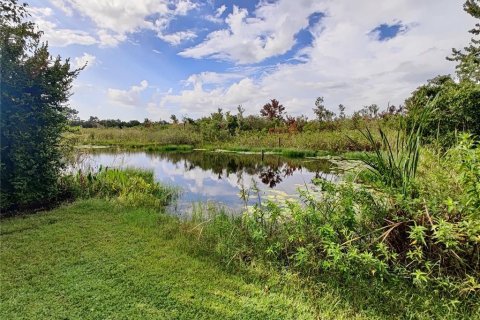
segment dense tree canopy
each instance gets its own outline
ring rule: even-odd
[[[47,44],[41,42],[41,32],[36,30],[35,25],[27,20],[28,16],[26,5],[19,5],[17,0],[0,0],[1,81],[1,205],[2,210],[40,204],[57,196],[58,192],[57,182],[62,165],[62,157],[60,145],[61,137],[66,127],[68,118],[73,112],[67,105],[72,82],[78,74],[79,70],[72,70],[68,60],[62,61],[60,57],[52,58],[49,53]]]

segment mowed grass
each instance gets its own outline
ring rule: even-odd
[[[242,274],[227,270],[213,258],[197,251],[191,237],[182,232],[182,224],[176,219],[149,209],[122,207],[110,201],[93,199],[79,201],[48,212],[0,220],[1,241],[0,264],[1,295],[0,318],[5,319],[318,319],[357,319],[370,318],[327,290],[313,300],[308,290],[301,286],[298,281],[290,281],[280,274],[251,271]]]

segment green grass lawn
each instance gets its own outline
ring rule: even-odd
[[[313,300],[308,290],[278,274],[252,271],[247,273],[229,272],[214,259],[196,252],[191,238],[184,235],[178,220],[146,209],[120,207],[111,202],[93,199],[76,202],[47,212],[1,220],[1,252],[0,256],[1,286],[0,319],[278,319],[360,319],[373,317],[362,313],[327,289]]]

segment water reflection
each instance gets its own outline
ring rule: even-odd
[[[266,197],[274,191],[283,193],[292,197],[296,197],[296,189],[300,186],[310,185],[312,179],[321,177],[333,180],[337,179],[336,168],[326,160],[290,159],[274,155],[252,155],[195,151],[188,153],[157,153],[135,152],[115,152],[103,150],[98,150],[88,154],[80,166],[84,169],[89,167],[94,169],[99,166],[118,167],[139,167],[153,170],[156,180],[166,184],[176,185],[182,188],[183,193],[176,205],[176,210],[181,213],[189,210],[193,202],[213,201],[227,206],[233,209],[239,209],[245,204],[239,196],[240,190],[256,187],[259,191],[260,197]]]

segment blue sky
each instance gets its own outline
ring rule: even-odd
[[[335,112],[339,103],[346,105],[348,113],[372,102],[386,108],[388,103],[400,104],[418,85],[439,74],[452,73],[455,66],[444,59],[453,47],[460,47],[468,42],[468,29],[475,23],[462,11],[461,2],[446,0],[426,0],[421,2],[410,0],[393,0],[383,3],[371,0],[359,1],[301,0],[255,1],[135,0],[29,0],[32,18],[44,32],[52,53],[71,58],[72,64],[79,66],[88,63],[75,83],[71,104],[85,120],[91,115],[105,118],[167,120],[170,115],[200,117],[217,109],[234,110],[240,104],[250,113],[256,113],[265,102],[272,98],[278,98],[292,115],[311,114],[316,96],[324,96],[328,107]]]

